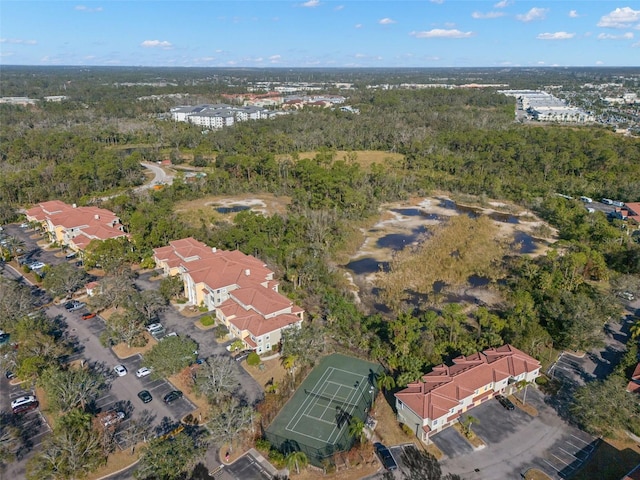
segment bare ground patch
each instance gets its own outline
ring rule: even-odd
[[[279,197],[272,194],[264,193],[259,194],[247,194],[235,196],[209,196],[194,200],[183,202],[179,202],[175,207],[175,212],[180,214],[184,220],[193,225],[199,225],[202,220],[208,223],[214,223],[221,220],[228,220],[233,218],[238,213],[234,207],[246,207],[252,211],[266,215],[270,215],[277,214],[284,215],[291,201],[290,197],[282,196]],[[232,210],[227,213],[219,213],[215,208],[226,208]]]

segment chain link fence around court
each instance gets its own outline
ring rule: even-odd
[[[297,451],[304,452],[310,463],[321,468],[333,463],[334,456],[338,453],[351,450],[356,440],[350,433],[350,425],[355,417],[364,423],[372,406],[376,393],[375,380],[381,369],[380,365],[336,354],[323,361],[305,380],[288,403],[264,433],[271,445],[285,455]]]

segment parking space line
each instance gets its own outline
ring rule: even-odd
[[[565,450],[561,447],[558,447],[559,450],[567,454],[568,455],[573,457],[577,459],[577,460],[581,460],[579,458],[575,456],[576,455]]]
[[[572,434],[571,433],[571,437],[572,437],[578,440],[586,445],[588,445],[592,442],[590,441],[588,442]]]
[[[571,465],[565,462],[554,454],[552,452],[551,455],[557,459],[559,461],[565,465],[568,466]]]
[[[548,461],[545,459],[543,459],[544,462],[551,467],[553,471],[559,473],[560,471],[556,466],[552,464]]]

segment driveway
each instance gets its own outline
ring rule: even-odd
[[[474,451],[473,448],[459,432],[453,428],[450,427],[432,437],[433,443],[450,459],[471,454]],[[475,415],[475,409],[474,411],[474,417]]]

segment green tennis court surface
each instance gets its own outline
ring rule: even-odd
[[[380,365],[339,354],[333,354],[321,360],[320,364],[311,372],[265,432],[265,436],[273,446],[286,454],[292,451],[303,451],[312,463],[320,466],[323,459],[332,457],[335,453],[349,450],[355,441],[349,434],[349,425],[353,417],[365,420],[376,394],[375,379],[382,370]]]

